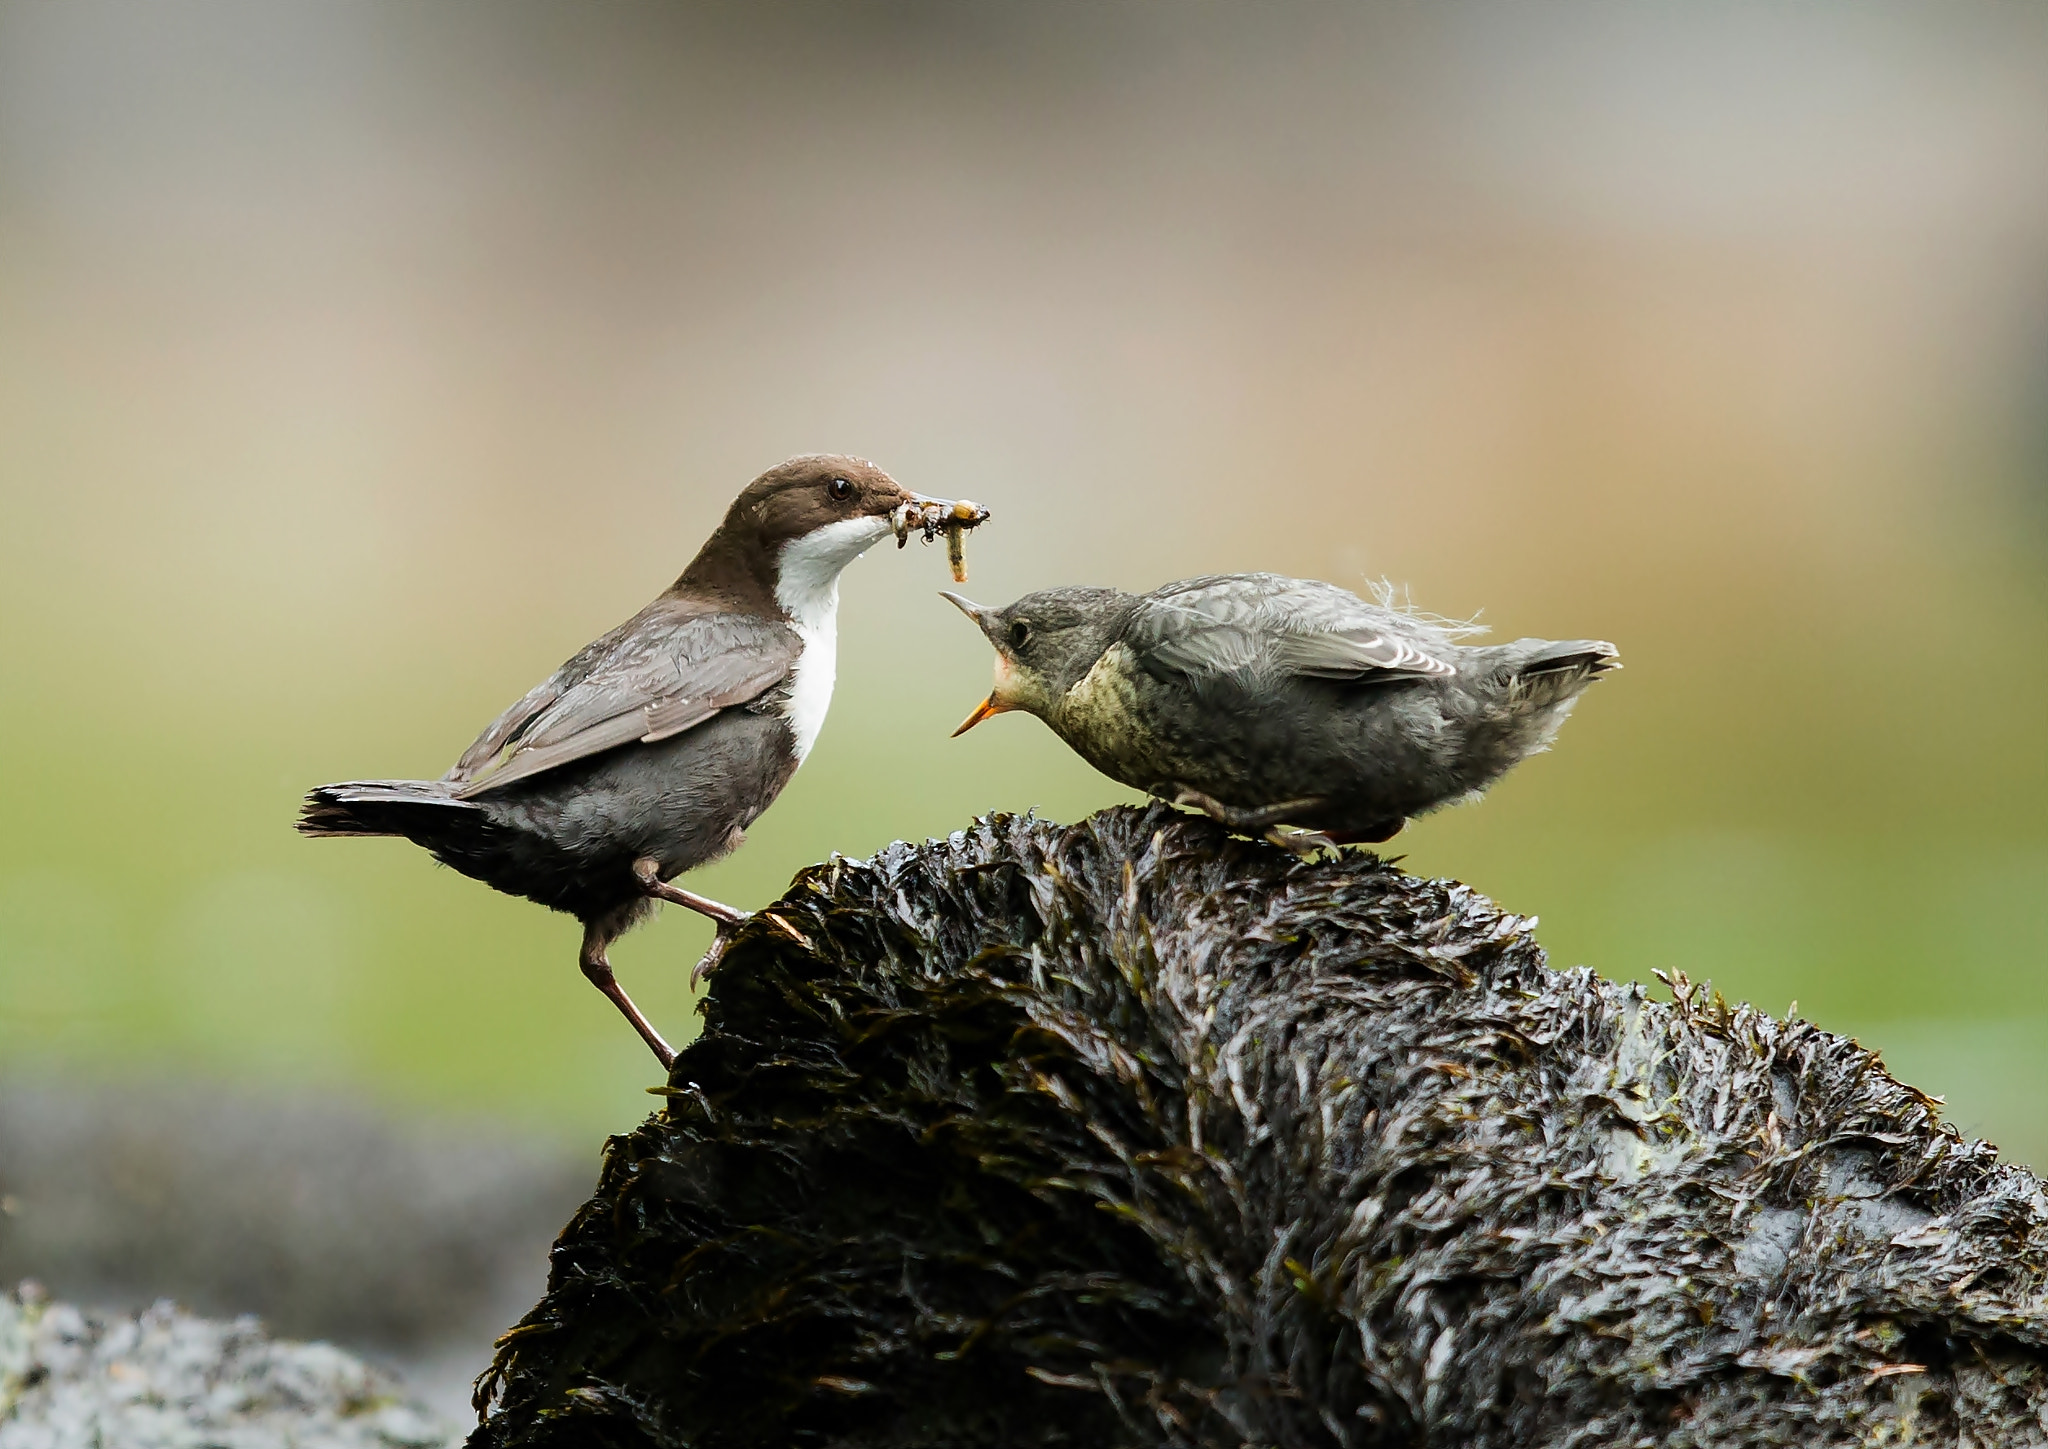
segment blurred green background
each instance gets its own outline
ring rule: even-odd
[[[1856,1035],[2014,1155],[2048,1163],[2048,84],[2048,10],[2031,6],[530,5],[5,3],[0,13],[0,1065],[108,1079],[191,1075],[362,1092],[406,1112],[490,1111],[580,1141],[644,1115],[653,1063],[574,967],[575,925],[452,874],[401,841],[304,842],[289,827],[303,789],[338,777],[436,775],[501,707],[672,579],[746,480],[794,451],[856,451],[915,488],[989,503],[968,593],[996,602],[1057,582],[1148,586],[1205,570],[1256,568],[1408,585],[1417,604],[1518,634],[1614,638],[1629,667],[1590,695],[1550,756],[1398,839],[1411,868],[1460,876],[1542,922],[1552,959],[1630,978],[1668,967]],[[813,758],[741,853],[688,884],[745,906],[766,901],[802,864],[1029,806],[1062,819],[1125,798],[1020,716],[946,739],[987,685],[987,649],[947,605],[939,550],[874,552],[845,578],[839,696]],[[616,951],[622,979],[672,1035],[694,1029],[687,975],[709,933],[673,911]]]

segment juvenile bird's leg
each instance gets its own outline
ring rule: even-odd
[[[640,1011],[617,981],[607,958],[608,946],[618,933],[618,925],[600,921],[586,924],[579,960],[583,974],[607,996],[632,1025],[656,1056],[665,1072],[672,1067],[676,1053]]]
[[[725,948],[728,930],[752,917],[750,913],[717,902],[661,880],[658,860],[643,858],[635,862],[633,870],[643,889],[650,897],[684,906],[712,919],[717,925],[713,944],[693,970],[690,978],[693,988],[714,969]]]
[[[1311,830],[1281,830],[1280,823],[1327,803],[1320,797],[1304,797],[1257,809],[1244,809],[1227,805],[1206,793],[1170,781],[1148,792],[1180,807],[1198,810],[1232,830],[1261,837],[1272,843],[1297,854],[1306,854],[1316,849],[1334,848],[1335,842],[1328,836]]]

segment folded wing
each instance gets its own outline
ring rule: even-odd
[[[1237,671],[1263,671],[1307,677],[1360,681],[1455,674],[1451,646],[1426,626],[1391,610],[1377,607],[1334,585],[1267,574],[1196,578],[1157,592],[1137,613],[1124,639],[1148,666],[1196,680]]]
[[[781,622],[743,614],[690,614],[666,598],[586,648],[506,712],[476,740],[446,776],[458,798],[470,798],[630,742],[654,743],[701,724],[723,710],[749,702],[787,679],[802,649],[797,635]]]

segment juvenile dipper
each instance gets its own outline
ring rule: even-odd
[[[1384,841],[1414,816],[1453,800],[1474,798],[1524,758],[1545,748],[1587,684],[1619,663],[1608,642],[1524,640],[1481,649],[1459,646],[1450,627],[1365,600],[1329,583],[1255,573],[1196,577],[1136,596],[1105,588],[1060,588],[1034,593],[999,611],[944,594],[978,624],[997,651],[994,689],[955,734],[998,712],[1022,709],[1038,716],[1092,765],[1116,780],[1290,847]],[[1286,835],[1281,824],[1303,827],[1307,834]]]
[[[297,828],[310,836],[398,835],[410,839],[465,875],[577,917],[585,925],[579,963],[668,1067],[675,1054],[614,979],[608,945],[663,900],[701,911],[726,928],[747,914],[667,883],[672,877],[730,853],[785,786],[818,737],[834,685],[839,574],[853,559],[893,532],[901,545],[912,529],[972,527],[987,518],[986,509],[913,495],[872,464],[841,455],[795,457],[749,484],[681,577],[641,612],[582,650],[498,718],[438,781],[361,781],[320,786],[308,796]]]

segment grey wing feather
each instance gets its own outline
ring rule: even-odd
[[[1325,678],[1351,678],[1372,672],[1424,675],[1447,675],[1455,672],[1454,667],[1411,642],[1371,629],[1359,629],[1336,632],[1283,635],[1275,647],[1275,658],[1282,668],[1300,675]]]
[[[579,655],[508,708],[469,746],[444,778],[452,782],[466,782],[498,758],[509,744],[538,712],[554,702],[566,686],[563,681],[583,658]]]
[[[1191,676],[1218,674],[1253,667],[1262,660],[1260,642],[1247,631],[1216,627],[1196,627],[1169,634],[1143,653],[1147,660],[1174,671]]]
[[[676,735],[731,707],[750,701],[786,679],[802,649],[795,632],[777,621],[736,614],[676,616],[659,603],[587,648],[486,730],[448,774],[459,798],[467,798],[633,741],[650,743]]]
[[[664,601],[658,600],[636,615],[585,646],[550,676],[509,707],[468,747],[444,778],[456,782],[467,781],[499,761],[507,747],[524,738],[541,714],[555,704],[566,693],[615,660],[624,646],[649,620],[661,617]]]
[[[1393,675],[1438,676],[1456,673],[1448,640],[1435,640],[1427,628],[1389,610],[1369,605],[1350,592],[1329,584],[1268,574],[1195,578],[1159,591],[1135,617],[1125,639],[1152,664],[1196,678],[1235,671],[1267,669],[1302,676],[1343,679]]]

